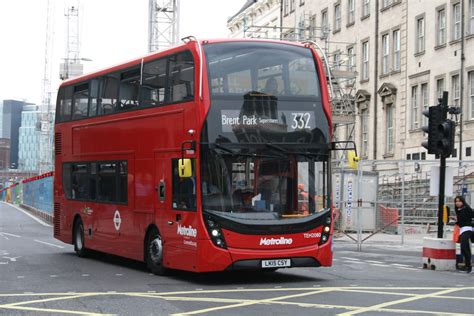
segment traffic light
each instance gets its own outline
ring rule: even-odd
[[[428,140],[422,143],[422,146],[427,149],[429,154],[441,154],[440,149],[440,142],[442,139],[443,129],[439,127],[446,121],[447,113],[446,107],[438,106],[433,106],[422,112],[428,119],[428,126],[423,126],[422,129],[424,132],[428,134]]]
[[[423,111],[423,115],[428,116],[428,126],[423,126],[422,129],[425,133],[428,133],[428,141],[423,142],[422,146],[426,148],[429,154],[443,155],[445,157],[449,157],[453,153],[454,147],[455,126],[455,122],[447,118],[448,107],[447,106],[447,92],[444,92],[443,97],[440,101],[440,105],[431,107],[427,110]]]
[[[451,120],[447,119],[442,123],[438,126],[438,129],[440,134],[440,138],[438,141],[437,146],[441,154],[442,154],[446,157],[450,157],[454,150],[455,123]]]

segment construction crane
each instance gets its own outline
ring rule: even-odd
[[[65,13],[66,21],[66,38],[67,36],[65,55],[64,62],[60,64],[60,79],[64,80],[73,77],[83,74],[83,66],[81,62],[80,51],[81,44],[80,37],[79,2],[76,6],[71,6],[67,8]]]
[[[179,0],[149,0],[149,18],[148,41],[148,51],[153,52],[176,45],[179,41]]]
[[[53,119],[51,101],[51,90],[52,64],[53,30],[54,18],[53,14],[54,10],[54,1],[48,0],[47,3],[46,30],[45,38],[44,69],[42,87],[42,98],[40,108],[39,144],[39,160],[38,169],[39,173],[43,173],[47,171],[51,171],[53,169],[52,144],[52,138],[51,134]]]

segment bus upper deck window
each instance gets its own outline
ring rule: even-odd
[[[71,87],[64,87],[60,93],[59,103],[58,120],[59,122],[63,122],[71,120],[72,108],[72,104],[73,88]]]

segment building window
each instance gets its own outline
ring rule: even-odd
[[[471,147],[466,147],[466,151],[465,155],[466,157],[470,157],[471,155]]]
[[[401,49],[400,40],[400,30],[397,30],[393,31],[393,71],[399,71],[401,67],[400,60],[401,60],[401,56],[400,47]]]
[[[453,104],[456,108],[457,107],[459,106],[460,98],[460,84],[459,75],[456,75],[452,76],[452,88]]]
[[[288,8],[289,10],[289,1],[291,0],[284,0],[283,7],[284,5],[284,14],[285,16],[288,15],[289,11]]]
[[[470,25],[470,34],[474,34],[474,0],[470,0],[469,7],[470,17],[469,21]]]
[[[295,9],[295,0],[290,0],[290,12],[293,12]]]
[[[363,18],[369,16],[370,12],[370,0],[363,0],[362,15]]]
[[[300,6],[304,5],[305,1],[306,0],[300,0],[299,4]]]
[[[418,96],[418,86],[413,86],[412,88],[411,97],[412,117],[412,129],[415,129],[419,127],[419,115]]]
[[[468,80],[469,80],[469,103],[469,107],[471,115],[471,119],[473,119],[474,117],[474,71],[470,71],[469,74]]]
[[[328,13],[327,9],[321,12],[321,23],[322,33],[322,38],[327,38],[329,31],[329,24]]]
[[[348,24],[350,25],[354,23],[355,23],[355,0],[348,0]]]
[[[416,51],[417,53],[421,53],[424,52],[425,48],[425,23],[424,17],[417,19],[416,38],[417,38],[416,47]]]
[[[369,80],[369,42],[367,41],[362,43],[362,77],[361,75],[362,80]]]
[[[392,6],[393,0],[383,0],[382,7],[382,9],[389,7],[391,4]]]
[[[429,107],[429,96],[428,85],[427,83],[423,83],[421,86],[421,98],[422,110],[424,111],[428,109]],[[422,115],[423,125],[428,125],[428,118]]]
[[[390,49],[389,40],[389,36],[390,35],[386,34],[382,36],[382,74],[386,74],[389,73],[389,55]]]
[[[368,145],[369,125],[369,119],[368,110],[366,109],[361,111],[361,153],[362,157],[367,157],[368,155]]]
[[[355,60],[354,49],[355,48],[351,47],[347,49],[348,61],[348,71],[354,71],[355,65]]]
[[[386,116],[386,120],[387,128],[386,126],[387,131],[386,148],[386,152],[390,154],[394,152],[394,114],[393,116],[394,107],[391,105],[387,105]]]
[[[340,69],[341,61],[341,53],[338,51],[334,53],[333,57],[334,61],[334,65],[333,65],[335,69]]]
[[[446,43],[446,12],[444,8],[437,11],[437,45],[442,45]]]
[[[302,41],[305,39],[305,17],[303,13],[300,17],[300,20],[298,24],[298,32],[299,40]]]
[[[435,104],[439,103],[438,102],[437,98],[442,98],[444,90],[445,90],[445,85],[444,78],[439,78],[441,79],[437,79],[436,84],[436,97]]]
[[[341,6],[340,4],[336,4],[334,7],[334,31],[336,32],[341,30]]]
[[[317,38],[316,37],[316,30],[317,26],[316,21],[316,14],[312,15],[311,14],[309,21],[309,28],[310,26],[309,33],[311,39]]]
[[[460,3],[457,3],[453,5],[453,40],[457,40],[461,38],[461,7]]]

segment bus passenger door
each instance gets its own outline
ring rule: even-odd
[[[196,188],[195,167],[193,163],[193,176],[184,178],[178,176],[178,159],[169,159],[167,160],[161,160],[157,167],[161,165],[161,169],[166,171],[158,178],[158,203],[162,205],[157,208],[157,217],[162,225],[160,229],[165,244],[164,249],[164,259],[167,266],[171,268],[190,270],[194,270],[197,250],[196,200]],[[164,202],[160,191],[163,181],[165,184]]]
[[[178,159],[160,159],[156,160],[158,189],[157,200],[157,217],[161,224],[159,227],[165,244],[164,249],[164,258],[166,266],[177,269],[194,270],[197,250],[196,200],[196,188],[195,167],[193,163],[193,176],[185,178],[178,177]]]

